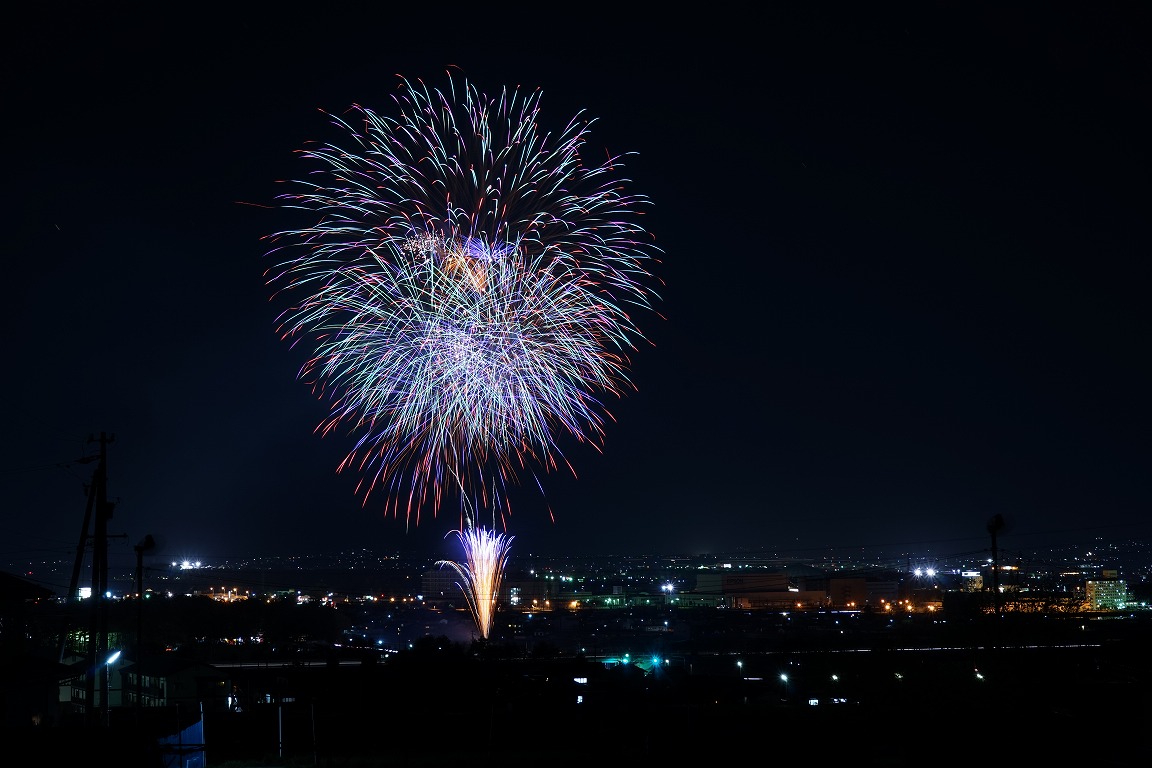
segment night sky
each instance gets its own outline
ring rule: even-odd
[[[114,559],[151,533],[169,558],[322,553],[359,548],[447,555],[459,517],[454,507],[410,527],[354,494],[356,476],[335,472],[351,438],[312,433],[327,409],[295,375],[305,356],[276,337],[263,237],[300,221],[273,207],[283,179],[301,178],[309,168],[293,153],[310,140],[339,140],[324,114],[359,103],[387,114],[401,76],[444,87],[449,69],[491,95],[503,88],[542,89],[542,119],[556,132],[581,110],[593,119],[588,157],[625,153],[629,189],[653,201],[645,222],[663,252],[661,317],[642,321],[648,341],[633,357],[635,392],[613,403],[603,453],[561,441],[578,475],[550,474],[515,496],[508,524],[515,554],[693,554],[762,548],[790,556],[906,551],[947,556],[988,547],[986,524],[997,513],[1007,522],[1000,544],[1016,548],[1150,537],[1149,190],[1152,80],[1148,11],[1138,4],[1046,4],[1023,10],[948,2],[770,6],[756,18],[715,5],[619,14],[623,5],[481,5],[418,11],[373,10],[392,4],[330,3],[303,10],[141,6],[135,13],[53,3],[6,29],[2,78],[5,146],[3,514],[0,565],[70,557],[82,528],[95,436],[107,432]]]

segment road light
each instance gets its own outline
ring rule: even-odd
[[[100,666],[99,674],[101,694],[101,724],[106,727],[110,724],[110,677],[113,665],[118,661],[121,656],[122,650],[116,650],[109,655]]]

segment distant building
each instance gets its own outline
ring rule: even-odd
[[[1103,579],[1099,580],[1090,580],[1085,583],[1085,594],[1091,611],[1106,611],[1123,610],[1126,606],[1128,601],[1127,586],[1124,581],[1117,579]]]
[[[713,572],[697,574],[695,588],[691,593],[701,600],[711,599],[719,604],[740,608],[764,607],[778,600],[786,600],[788,596],[788,579],[785,573],[766,573],[748,574],[725,572]]]
[[[866,586],[867,602],[873,605],[888,604],[896,604],[900,599],[900,582],[895,580],[866,579]]]
[[[749,574],[720,572],[722,573],[701,573],[696,576],[696,586],[694,591],[698,594],[722,594],[727,595],[772,592],[786,592],[789,588],[789,580],[786,573],[761,573]]]
[[[145,707],[163,707],[177,705],[187,707],[201,706],[210,711],[219,711],[231,706],[232,686],[228,673],[220,668],[212,665],[164,655],[153,659],[146,658],[139,664],[127,664],[122,671],[123,702],[127,705],[135,705],[139,693],[141,705]]]
[[[446,601],[451,602],[455,601],[463,603],[464,595],[460,583],[460,576],[450,568],[440,568],[433,570],[425,571],[421,577],[421,589],[423,597],[428,601]]]
[[[548,608],[555,597],[551,592],[551,583],[541,579],[523,579],[506,576],[502,581],[497,601],[500,607],[527,610],[543,610]],[[425,602],[447,606],[464,607],[467,603],[467,598],[462,588],[460,575],[450,567],[424,571],[421,577],[421,589]]]
[[[827,590],[832,608],[842,609],[862,608],[868,601],[868,584],[866,578],[857,577],[853,578],[829,578]]]
[[[141,664],[128,661],[109,665],[108,706],[114,708],[139,706],[146,708],[180,706],[188,708],[203,708],[209,711],[222,711],[228,707],[231,688],[228,673],[206,663],[167,654],[146,660]],[[80,713],[86,709],[86,675],[84,669],[86,661],[83,657],[72,657],[77,674],[62,683],[60,699],[68,711]],[[96,685],[94,706],[104,707],[101,686]]]
[[[984,579],[982,573],[976,570],[965,570],[960,573],[960,590],[967,592],[979,592],[983,591],[984,585]]]

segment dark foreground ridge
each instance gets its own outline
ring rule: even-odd
[[[226,661],[213,664],[234,695],[227,707],[142,712],[115,707],[103,729],[67,723],[6,729],[5,741],[42,765],[98,764],[133,766],[430,766],[747,765],[786,760],[810,765],[901,766],[1038,765],[1147,766],[1152,756],[1144,729],[1151,711],[1148,621],[1054,621],[1049,617],[981,618],[958,626],[878,623],[839,633],[749,621],[748,613],[695,626],[688,641],[654,636],[650,658],[567,654],[553,644],[461,643],[429,634],[404,652],[388,656],[331,647],[288,661]],[[202,731],[158,747],[155,734],[200,719]]]

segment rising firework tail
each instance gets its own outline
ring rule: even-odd
[[[458,537],[465,554],[465,564],[447,560],[438,561],[437,565],[453,569],[460,578],[458,584],[465,596],[481,639],[489,639],[496,610],[505,567],[513,537],[481,527],[469,526],[449,533]]]

